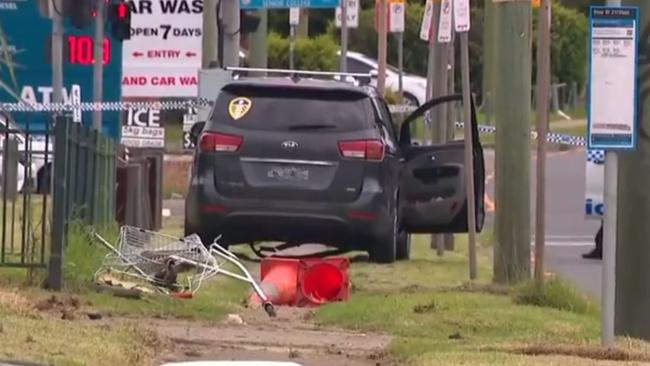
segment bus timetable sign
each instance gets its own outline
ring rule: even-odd
[[[4,84],[0,88],[0,102],[14,103],[19,101],[48,104],[52,99],[51,42],[52,21],[39,14],[38,1],[10,0],[0,0],[0,81]],[[94,55],[93,27],[83,30],[79,30],[65,23],[63,45],[64,103],[93,102],[92,91]],[[104,56],[102,61],[104,65],[104,101],[119,101],[121,97],[120,87],[122,64],[121,42],[107,37],[103,42]],[[23,128],[28,120],[30,129],[34,133],[44,130],[49,117],[47,113],[15,113],[14,118]],[[104,112],[104,133],[119,141],[120,135],[119,112]],[[92,112],[75,111],[72,115],[76,121],[88,125],[92,124]]]

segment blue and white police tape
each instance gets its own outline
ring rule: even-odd
[[[0,111],[20,113],[21,112],[71,112],[80,111],[84,112],[95,111],[126,111],[132,109],[179,110],[184,110],[193,113],[199,108],[212,106],[214,104],[208,99],[195,98],[195,99],[164,101],[143,101],[97,102],[84,102],[75,104],[67,103],[51,103],[47,104],[37,103],[0,103]],[[551,132],[547,134],[547,141],[551,142],[576,146],[586,146],[586,141],[584,137],[553,133]],[[389,105],[389,109],[391,113],[404,113],[414,111],[416,107],[409,105]],[[483,125],[479,125],[479,131],[486,133],[496,133],[496,127]],[[531,138],[536,139],[538,134],[534,131],[531,131]],[[462,122],[456,122],[456,127],[461,128],[464,126]]]

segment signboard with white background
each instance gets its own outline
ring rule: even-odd
[[[404,32],[405,26],[405,19],[406,5],[403,0],[394,1],[394,0],[389,2],[388,10],[388,31],[392,33],[400,33]]]
[[[134,0],[128,2],[131,6],[131,39],[123,41],[123,58],[122,97],[196,97],[198,88],[197,70],[201,67],[201,47],[203,0]]]
[[[346,15],[347,20],[346,24],[348,28],[357,28],[359,20],[359,0],[343,0],[344,3],[347,4]],[[341,7],[337,7],[335,11],[335,21],[336,27],[341,28],[341,20],[342,14]]]

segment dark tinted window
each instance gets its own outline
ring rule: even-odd
[[[240,128],[274,131],[327,131],[344,132],[362,130],[370,127],[373,120],[372,105],[369,97],[359,92],[340,90],[329,90],[288,87],[245,87],[231,87],[221,92],[215,104],[211,120],[211,124],[225,124]]]
[[[347,69],[346,71],[350,73],[362,73],[366,74],[370,72],[373,68],[370,66],[360,61],[348,57],[346,60],[347,65]]]

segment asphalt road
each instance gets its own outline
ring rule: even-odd
[[[593,238],[599,227],[599,222],[584,219],[585,149],[577,149],[564,152],[550,152],[547,161],[547,195],[546,236],[547,253],[546,264],[547,269],[571,281],[587,294],[599,299],[600,293],[600,261],[582,259],[581,254],[593,248]],[[486,205],[487,209],[493,208],[494,186],[494,151],[488,150],[485,154],[487,184],[486,189]],[[164,207],[171,210],[172,216],[183,216],[183,200],[170,200],[165,202]],[[535,165],[533,160],[531,164],[531,202],[533,213],[535,200]],[[488,222],[493,221],[492,213],[488,212]],[[534,215],[531,215],[533,231],[534,233]]]
[[[588,295],[600,299],[601,269],[601,261],[583,259],[580,255],[593,249],[594,245],[593,239],[600,225],[599,221],[588,220],[584,218],[585,174],[585,149],[577,149],[564,152],[549,152],[547,160],[547,178],[546,237],[546,269],[572,282],[580,289]],[[485,151],[487,186],[486,208],[490,206],[494,192],[494,156],[493,151]],[[531,163],[531,204],[532,208],[531,227],[534,234],[535,186],[535,163],[534,159]]]

